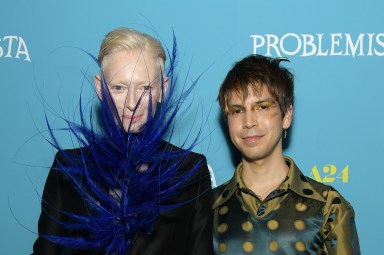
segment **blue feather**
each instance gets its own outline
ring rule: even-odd
[[[167,96],[163,96],[161,105],[157,107],[156,113],[153,117],[149,106],[148,119],[140,133],[133,133],[125,131],[103,76],[102,77],[102,97],[99,114],[102,130],[98,133],[93,125],[93,114],[92,110],[88,121],[83,109],[81,97],[79,102],[80,116],[80,124],[64,119],[68,125],[66,129],[76,139],[83,148],[78,156],[69,153],[61,147],[47,118],[46,121],[50,136],[50,143],[63,155],[65,164],[58,161],[58,166],[54,169],[63,173],[72,181],[73,185],[90,209],[90,214],[80,215],[63,210],[59,211],[70,218],[71,222],[65,222],[52,218],[56,222],[63,225],[66,229],[79,231],[86,234],[79,236],[62,236],[42,235],[48,239],[63,246],[75,248],[100,250],[112,254],[126,254],[134,238],[137,233],[151,233],[158,214],[175,208],[183,204],[165,204],[164,202],[178,194],[188,179],[200,166],[200,162],[184,173],[179,172],[181,163],[185,159],[197,142],[200,132],[188,147],[184,141],[182,150],[171,150],[164,146],[163,138],[167,136],[171,138],[174,132],[175,118],[182,104],[197,82],[195,81],[177,98],[175,88],[178,76],[174,74],[177,55],[175,35],[172,51],[167,50],[170,62],[167,74],[169,83]],[[142,166],[148,169],[142,171]]]

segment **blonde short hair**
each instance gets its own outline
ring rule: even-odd
[[[129,51],[136,50],[140,50],[153,56],[158,65],[164,74],[164,67],[166,59],[166,54],[164,49],[159,41],[153,37],[147,34],[131,29],[122,27],[111,31],[112,32],[107,33],[101,45],[98,57],[98,59],[101,69],[105,68],[105,59],[108,55],[121,50],[125,50]]]

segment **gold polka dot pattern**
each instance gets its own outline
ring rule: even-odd
[[[276,241],[271,241],[269,244],[269,249],[274,252],[278,250],[279,246],[278,242]]]
[[[307,205],[299,202],[300,203],[297,203],[295,207],[297,211],[302,212],[306,211],[307,209]]]
[[[228,249],[228,247],[226,243],[220,243],[219,246],[219,250],[221,253],[225,253]]]
[[[223,233],[225,233],[228,229],[228,225],[225,223],[223,223],[219,225],[218,228],[218,232],[222,234]]]
[[[304,221],[300,220],[296,220],[294,223],[294,225],[295,229],[301,231],[305,229],[305,225]]]
[[[289,171],[289,178],[284,191],[262,202],[246,190],[242,190],[243,184],[238,182],[241,178],[233,178],[231,184],[218,190],[218,198],[213,209],[215,213],[214,249],[216,254],[237,255],[255,254],[259,255],[298,254],[340,254],[360,255],[357,236],[355,236],[354,215],[351,207],[336,190],[307,178],[298,170],[294,168]],[[227,190],[231,197],[224,198],[219,196],[222,190]],[[329,238],[324,242],[320,229],[324,230]],[[344,218],[340,216],[352,212]],[[338,223],[341,228],[334,228]],[[345,233],[351,233],[347,237]]]
[[[274,230],[278,229],[279,225],[278,221],[274,220],[269,220],[271,221],[268,221],[267,225],[268,229],[273,230]]]
[[[245,232],[249,232],[253,230],[253,225],[251,221],[247,221],[242,224],[242,228]]]
[[[220,215],[224,215],[228,212],[229,208],[226,206],[224,206],[219,209],[219,213]]]
[[[296,250],[300,252],[304,252],[306,249],[305,244],[301,241],[297,241],[295,244],[295,246]]]
[[[248,252],[252,252],[254,247],[252,242],[247,241],[243,243],[243,249],[244,251],[250,253]]]

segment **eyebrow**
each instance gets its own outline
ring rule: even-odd
[[[134,80],[123,79],[119,79],[117,80],[111,81],[107,84],[112,85],[113,85],[117,84],[130,87],[131,86],[139,86],[152,85],[153,83],[154,82],[149,82],[142,79],[134,81]]]
[[[252,102],[251,106],[252,105],[253,106],[267,102],[271,102],[276,103],[276,102],[273,98],[269,97],[267,98],[266,98]],[[239,104],[235,103],[236,104],[228,104],[228,106],[229,108],[234,107],[240,107],[244,108],[244,105],[243,104]]]

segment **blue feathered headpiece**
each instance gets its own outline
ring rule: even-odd
[[[65,119],[68,126],[67,130],[75,137],[83,148],[78,154],[74,155],[61,148],[48,121],[47,123],[51,138],[50,142],[65,158],[65,164],[58,161],[58,166],[55,170],[60,171],[70,178],[84,201],[89,206],[91,213],[84,215],[78,215],[64,210],[59,211],[71,218],[70,223],[51,218],[68,229],[84,233],[81,237],[42,235],[50,240],[63,246],[75,248],[100,250],[112,254],[126,254],[136,233],[151,233],[153,225],[159,213],[180,206],[180,204],[166,205],[163,202],[179,193],[184,182],[201,166],[197,164],[188,171],[180,176],[179,169],[182,162],[197,142],[197,136],[191,144],[182,150],[169,150],[162,138],[166,136],[172,137],[175,121],[175,117],[185,99],[189,95],[197,80],[190,85],[181,95],[175,98],[175,86],[178,76],[174,74],[176,59],[176,41],[174,36],[173,50],[167,51],[170,61],[169,69],[167,73],[169,85],[166,97],[162,98],[162,102],[157,108],[155,115],[151,114],[152,108],[148,107],[148,119],[140,132],[136,134],[125,131],[104,78],[102,76],[102,99],[100,105],[99,113],[102,130],[98,133],[93,124],[93,114],[91,110],[89,124],[83,110],[80,98],[80,125]]]

